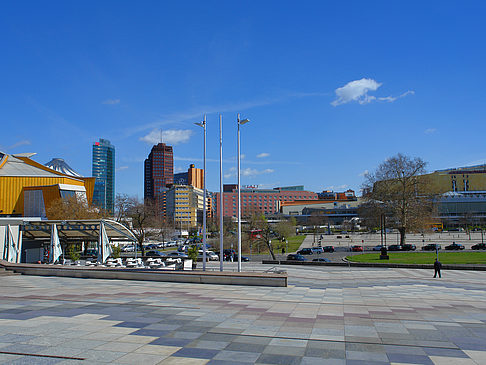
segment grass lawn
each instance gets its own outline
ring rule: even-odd
[[[288,241],[288,252],[293,252],[297,251],[302,243],[306,236],[307,235],[297,235],[299,236],[294,236],[289,238]]]
[[[433,264],[436,257],[436,252],[389,252],[388,254],[390,258],[389,260],[379,260],[380,253],[373,253],[350,256],[347,257],[348,260],[354,262],[368,262],[373,263],[377,262],[386,263],[425,264]],[[486,252],[439,252],[439,261],[444,264],[486,264]]]

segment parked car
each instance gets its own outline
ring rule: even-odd
[[[392,245],[388,246],[388,251],[401,251],[403,249],[401,245]]]
[[[311,255],[315,252],[310,248],[304,248],[302,249],[298,251],[297,250],[297,254],[304,255]]]
[[[379,245],[376,246],[375,246],[371,249],[374,251],[381,251],[381,248],[385,246]]]
[[[422,247],[423,252],[424,251],[431,251],[440,250],[441,248],[442,247],[438,244],[428,244]]]
[[[322,247],[313,247],[310,249],[314,252],[312,253],[319,254],[320,254],[324,252]]]
[[[123,252],[134,252],[135,248],[134,245],[126,245],[121,248],[122,253]]]
[[[188,258],[188,255],[184,253],[176,251],[171,251],[167,253],[167,257],[176,258]]]
[[[155,250],[159,247],[158,246],[157,244],[149,244],[145,246],[145,249],[148,250]]]
[[[454,242],[452,244],[445,247],[446,250],[464,250],[465,248],[465,246],[461,244],[458,244]]]
[[[327,263],[331,262],[331,260],[327,258],[316,258],[311,261],[316,262],[327,262]]]
[[[474,245],[473,246],[472,244],[471,249],[476,250],[481,250],[486,249],[486,244],[484,243],[479,243]]]
[[[98,250],[96,249],[87,249],[86,252],[86,256],[93,257],[97,257],[98,255]]]
[[[232,249],[224,249],[223,252],[223,260],[226,261],[231,261],[231,257],[233,256],[233,261],[237,261],[238,259],[238,255],[236,251]],[[241,256],[241,261],[243,262],[247,262],[251,260],[249,258],[245,256]],[[219,257],[219,252],[214,253]]]
[[[357,245],[353,245],[355,246],[351,246],[351,251],[354,252],[363,252],[363,246]]]
[[[416,249],[416,245],[412,244],[406,244],[402,245],[402,250],[405,251],[415,251]]]
[[[331,253],[335,251],[334,246],[324,246],[323,249],[324,252],[331,252]]]
[[[212,251],[208,250],[206,250],[206,257],[208,261],[217,261],[219,260],[219,256]],[[198,259],[203,259],[203,251],[202,249],[198,251]]]
[[[163,252],[156,250],[150,250],[152,251],[147,251],[145,254],[145,256],[150,257],[164,257],[168,255],[164,252]]]
[[[303,255],[299,254],[291,254],[287,255],[287,260],[290,261],[305,261],[307,260]]]

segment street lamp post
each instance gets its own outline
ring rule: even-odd
[[[249,119],[240,120],[240,113],[237,116],[237,123],[238,127],[237,132],[237,166],[238,188],[238,272],[241,272],[241,214],[241,192],[240,169],[240,126],[249,122]]]
[[[224,238],[223,235],[224,234],[223,229],[223,200],[224,202],[223,195],[223,173],[222,152],[223,154],[222,145],[222,117],[221,113],[219,117],[220,127],[220,207],[219,212],[220,222],[220,271],[223,271],[224,250],[223,243]]]
[[[203,271],[207,270],[206,269],[206,204],[207,206],[206,199],[206,114],[202,122],[193,123],[203,128],[204,130],[203,165]]]

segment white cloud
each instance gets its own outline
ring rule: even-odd
[[[259,170],[250,168],[246,168],[241,170],[241,176],[250,177],[252,177],[264,174],[269,174],[274,172],[274,170],[273,169],[269,169]],[[229,178],[237,176],[237,170],[234,166],[227,171],[224,175],[225,178]]]
[[[236,171],[238,170],[234,167],[232,167],[224,174],[224,178],[230,178],[237,175]]]
[[[425,130],[424,133],[427,134],[433,134],[437,131],[436,128],[429,128]]]
[[[271,154],[267,153],[264,152],[259,154],[255,157],[260,158],[265,158],[271,156],[269,155]]]
[[[346,189],[347,189],[350,187],[346,184],[341,184],[343,185],[333,186],[329,186],[323,189],[324,190],[336,191],[340,191]]]
[[[369,170],[364,170],[363,172],[358,175],[359,176],[363,177],[369,174]]]
[[[376,98],[373,96],[369,96],[366,94],[370,91],[376,91],[382,84],[372,79],[362,78],[362,79],[349,82],[346,85],[335,90],[335,92],[337,99],[330,103],[335,106],[347,103],[353,101],[357,101],[361,104],[365,104],[370,102]]]
[[[120,103],[120,99],[108,99],[104,101],[103,100],[102,104],[109,105],[115,105]]]
[[[155,129],[145,136],[138,139],[142,141],[152,145],[157,144],[161,142],[171,145],[176,145],[180,143],[184,143],[188,142],[193,132],[192,130],[174,130],[176,129],[162,131]]]
[[[336,106],[354,101],[356,101],[362,105],[376,101],[389,102],[393,102],[400,98],[415,94],[413,90],[406,91],[398,96],[392,96],[378,97],[368,94],[368,92],[377,90],[382,84],[372,79],[362,78],[362,79],[349,82],[344,86],[335,90],[337,98],[331,102],[331,105]]]
[[[125,170],[129,168],[129,166],[121,166],[117,168],[116,171],[117,172]]]
[[[264,174],[273,173],[274,171],[273,169],[269,169],[259,170],[250,168],[246,168],[241,171],[242,176],[250,177],[259,175]]]

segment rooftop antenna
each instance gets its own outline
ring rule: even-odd
[[[160,143],[164,142],[162,140],[162,129],[160,129]]]

